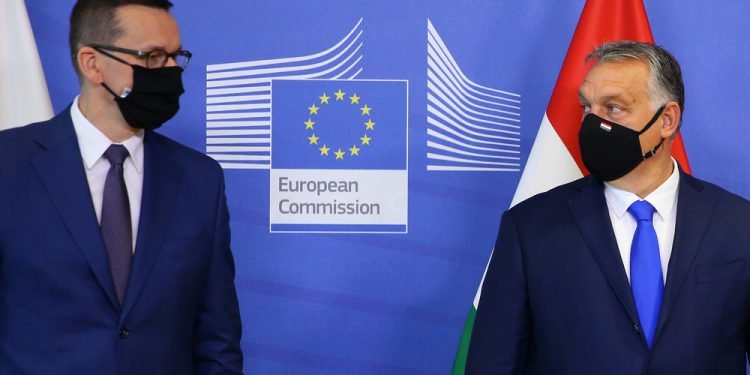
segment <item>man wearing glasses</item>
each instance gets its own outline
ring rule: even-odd
[[[153,131],[176,114],[183,89],[181,76],[192,55],[181,46],[178,26],[169,11],[172,4],[166,0],[78,0],[71,15],[70,42],[73,62],[82,88],[70,107],[48,121],[0,132],[0,246],[0,374],[241,374],[243,357],[240,348],[241,324],[234,282],[234,268],[222,171],[216,162]]]

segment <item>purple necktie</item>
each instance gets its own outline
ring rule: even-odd
[[[107,174],[104,187],[100,228],[107,251],[110,269],[118,299],[121,305],[124,299],[130,268],[132,256],[132,231],[128,195],[123,174],[123,162],[129,155],[127,149],[122,145],[113,144],[105,151],[104,156],[110,163],[110,168]]]

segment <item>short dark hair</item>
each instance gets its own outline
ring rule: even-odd
[[[602,44],[586,57],[586,62],[594,61],[598,63],[615,62],[636,60],[645,63],[650,71],[649,92],[654,110],[670,101],[674,101],[679,105],[681,112],[684,112],[684,85],[680,65],[672,54],[662,47],[654,44],[635,41],[619,41]],[[683,118],[680,117],[680,124]]]
[[[169,11],[172,6],[171,2],[167,0],[78,0],[71,12],[69,42],[72,60],[75,71],[80,77],[81,73],[77,63],[77,52],[83,46],[94,43],[99,44],[111,44],[122,35],[122,30],[116,17],[117,8],[127,5],[141,5]]]

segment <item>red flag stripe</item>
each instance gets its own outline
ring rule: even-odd
[[[642,0],[588,0],[585,4],[547,109],[547,114],[553,127],[585,176],[588,172],[582,161],[579,147],[578,136],[582,114],[577,94],[578,88],[589,68],[584,64],[585,57],[599,45],[606,42],[620,40],[634,40],[653,43],[653,38],[644,6]],[[685,172],[690,173],[690,167],[681,137],[679,133],[672,147],[672,154]]]

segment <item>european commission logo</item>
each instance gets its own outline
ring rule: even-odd
[[[408,85],[406,81],[375,80],[275,80],[272,84],[272,121],[273,125],[270,187],[271,191],[270,212],[271,231],[380,232],[407,232],[407,95]]]
[[[408,149],[408,80],[361,79],[364,61],[362,18],[345,36],[325,50],[310,55],[207,65],[206,152],[226,169],[270,169],[269,227],[271,232],[358,232],[407,233]],[[423,167],[430,173],[465,172],[519,172],[521,165],[521,94],[481,85],[468,78],[429,18],[426,23],[426,86],[415,104],[426,112],[418,121],[424,128]],[[396,62],[382,57],[370,63]]]
[[[408,221],[408,132],[408,80],[368,80],[356,79],[362,71],[361,19],[345,37],[324,51],[307,56],[211,65],[207,66],[207,152],[226,169],[270,169],[269,227],[271,232],[313,232],[406,233]]]

